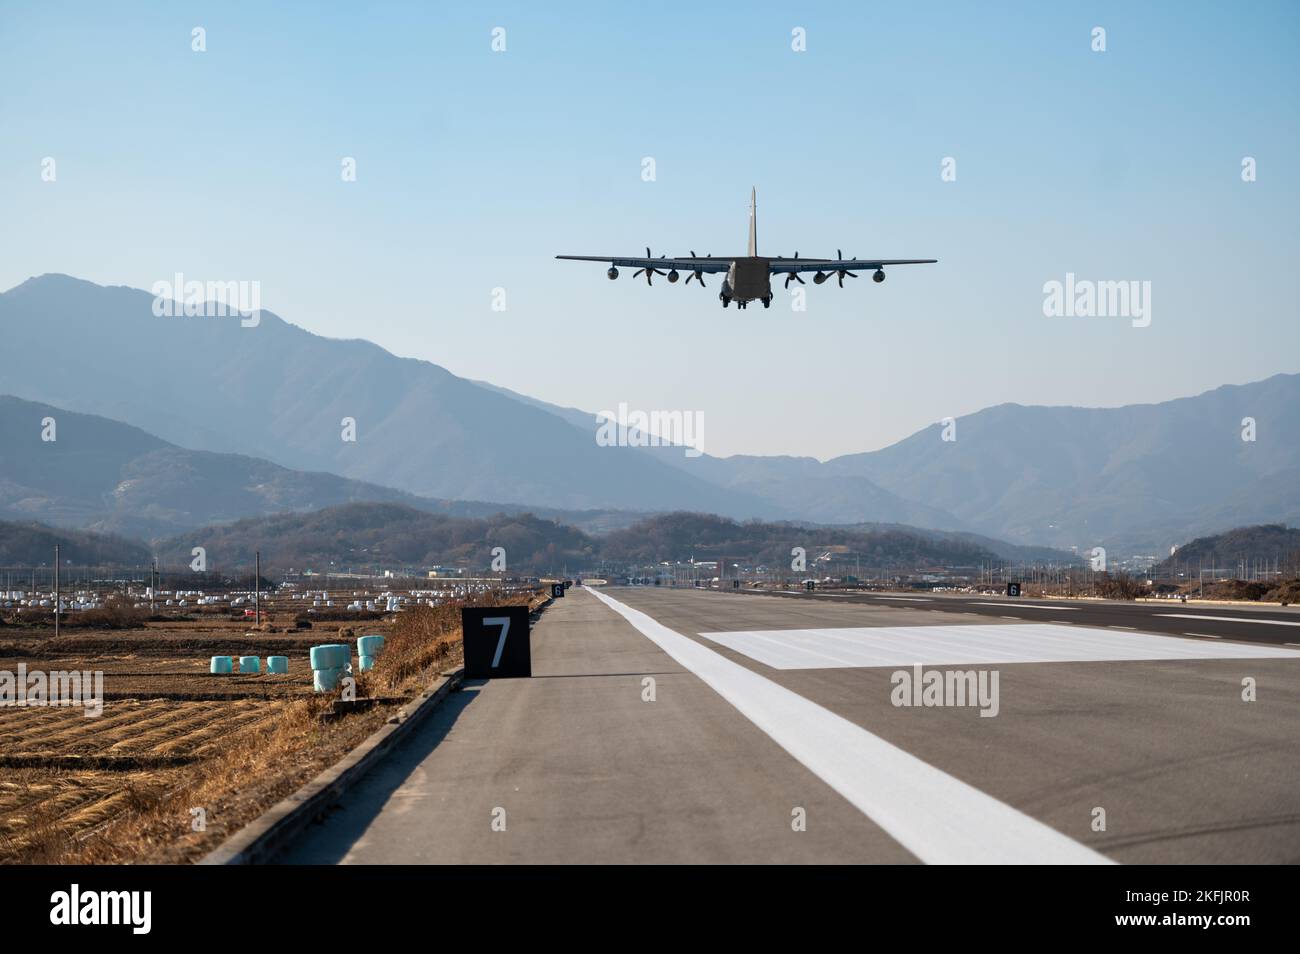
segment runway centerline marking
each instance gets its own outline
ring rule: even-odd
[[[702,632],[697,635],[742,654],[762,664],[778,670],[842,668],[903,668],[915,665],[949,665],[1228,659],[1233,658],[1286,658],[1300,660],[1300,652],[1275,646],[1237,643],[1208,644],[1202,640],[1075,624],[1018,622],[1005,623],[856,627],[718,632]]]
[[[662,624],[595,589],[589,591],[681,665],[706,683],[756,726],[924,863],[1038,864],[1109,864],[1111,860],[1035,819],[940,770],[840,716]]]
[[[973,601],[972,605],[1022,608],[1046,610],[1074,611],[1078,611],[1080,607],[1064,606],[1056,606],[1048,604],[1016,603],[990,602]]]
[[[1300,621],[1285,621],[1262,619],[1239,618],[1210,615],[1170,613],[1153,614],[1152,615],[1171,618],[1209,620],[1215,621],[1269,625],[1276,625],[1300,627]]]

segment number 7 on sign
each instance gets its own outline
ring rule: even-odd
[[[484,625],[488,626],[497,625],[501,626],[501,631],[493,658],[491,668],[496,669],[499,665],[509,629],[510,623],[509,617],[490,617],[483,620]]]
[[[461,607],[461,624],[464,640],[465,679],[479,679],[531,677],[530,632],[528,606]]]

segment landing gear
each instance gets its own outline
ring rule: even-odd
[[[724,308],[727,308],[730,303],[731,299],[724,294],[719,293],[719,297]]]
[[[761,299],[764,308],[770,308],[773,298],[773,296],[769,295]]]

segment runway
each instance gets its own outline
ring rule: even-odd
[[[280,859],[289,863],[966,863],[1251,863],[1300,861],[1300,652],[1257,633],[1287,626],[1253,626],[1248,640],[1122,630],[1097,621],[1134,618],[1109,608],[1079,608],[1067,624],[996,606],[961,617],[958,600],[939,606],[856,598],[760,598],[726,592],[640,587],[569,591],[532,629],[533,678],[476,682],[457,694],[326,819],[308,829]],[[997,695],[932,706],[899,682],[926,673],[982,675]],[[1197,627],[1238,631],[1237,621],[1198,620]]]
[[[735,595],[830,602],[835,601],[928,610],[939,612],[1056,622],[1069,625],[1104,626],[1202,638],[1208,637],[1300,647],[1300,607],[1255,606],[1247,604],[1229,605],[1191,601],[1184,603],[1175,600],[1123,601],[1093,599],[1036,598],[972,595],[921,591],[906,594],[865,591],[832,592],[736,590]]]

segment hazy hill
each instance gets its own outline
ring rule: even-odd
[[[1280,569],[1300,565],[1300,529],[1289,528],[1282,524],[1266,524],[1238,528],[1219,534],[1195,539],[1179,547],[1176,552],[1155,567],[1152,573],[1165,573],[1172,569],[1192,567],[1194,576],[1200,566],[1209,569],[1233,569],[1243,561],[1250,567],[1258,562],[1268,561],[1270,568],[1276,560]]]
[[[189,450],[175,446],[135,427],[95,415],[79,413],[0,394],[0,518],[22,519],[122,534],[146,540],[166,538],[181,531],[254,516],[320,509],[349,502],[392,502],[454,517],[482,517],[521,511],[521,505],[423,498],[390,488],[324,473],[295,471],[254,457]],[[627,526],[645,514],[627,511],[542,508],[537,514],[594,533]],[[43,419],[54,418],[56,441],[41,440]]]
[[[1014,544],[995,538],[975,533],[956,531],[943,531],[893,524],[870,523],[866,524],[847,525],[844,529],[860,532],[902,531],[941,541],[958,541],[976,546],[992,553],[1003,563],[1064,566],[1078,563],[1083,560],[1079,555],[1070,551],[1041,546]]]
[[[120,566],[142,566],[149,563],[151,556],[149,549],[139,542],[112,535],[52,528],[36,522],[0,521],[0,566],[16,568],[54,565],[54,545],[60,545],[60,560],[79,566],[111,565]]]
[[[490,564],[492,547],[505,547],[508,573],[561,567],[567,562],[575,566],[589,563],[594,549],[592,539],[578,529],[526,514],[500,514],[487,518],[456,517],[426,512],[400,504],[354,503],[311,512],[252,518],[221,526],[205,528],[160,544],[160,556],[169,566],[188,562],[194,545],[206,548],[209,569],[224,571],[253,563],[255,551],[261,549],[263,565],[280,569],[349,570],[423,568],[435,565],[462,565],[485,570]]]
[[[1245,385],[1224,386],[1198,395],[1157,404],[1093,408],[999,405],[956,419],[956,441],[943,441],[938,423],[884,449],[819,462],[811,458],[748,456],[688,458],[647,447],[641,453],[719,485],[752,494],[805,519],[829,523],[896,522],[937,529],[973,531],[1017,543],[1080,548],[1102,545],[1126,552],[1159,552],[1190,535],[1246,523],[1300,519],[1300,375],[1292,373]],[[583,426],[583,412],[522,398],[576,427]],[[1243,418],[1256,421],[1256,441],[1242,441]]]
[[[665,509],[687,506],[742,515],[787,516],[777,506],[741,492],[730,492],[656,460],[604,447],[551,414],[458,377],[429,362],[399,358],[364,340],[326,340],[263,311],[258,327],[242,327],[239,318],[162,318],[152,315],[153,296],[143,290],[102,286],[61,275],[44,275],[0,294],[0,332],[10,353],[24,357],[0,368],[0,392],[123,420],[177,445],[263,458],[297,470],[326,471],[428,497],[500,501],[539,507]],[[342,440],[342,419],[356,419],[356,442]]]
[[[1156,404],[1103,409],[1002,405],[957,420],[956,442],[942,442],[938,424],[882,451],[839,458],[825,465],[834,472],[859,474],[899,493],[904,489],[958,515],[979,530],[1016,541],[1068,544],[1093,539],[1101,543],[1120,541],[1137,531],[1156,531],[1175,542],[1197,531],[1262,520],[1293,520],[1300,510],[1300,375],[1280,375],[1251,385],[1222,387],[1198,396]],[[1249,416],[1257,422],[1257,441],[1242,441],[1242,420]]]
[[[508,572],[535,572],[590,567],[601,561],[650,564],[666,560],[709,560],[721,557],[765,563],[775,568],[789,565],[791,547],[804,546],[812,573],[819,547],[847,547],[846,561],[860,556],[862,567],[971,566],[998,561],[996,553],[972,542],[905,528],[858,530],[753,521],[741,523],[714,515],[679,512],[655,515],[603,537],[591,537],[578,529],[528,514],[500,514],[486,518],[462,518],[424,512],[404,505],[355,503],[312,512],[249,519],[217,527],[204,528],[160,544],[160,557],[169,567],[189,562],[191,546],[204,546],[210,570],[224,572],[249,565],[260,548],[264,567],[324,570],[373,570],[452,565],[481,570],[490,566],[492,547],[505,547]]]
[[[666,560],[682,561],[723,559],[760,562],[777,571],[790,566],[792,547],[805,548],[809,574],[814,573],[818,548],[846,546],[848,554],[838,558],[852,562],[859,557],[863,568],[943,566],[975,566],[998,561],[994,552],[966,540],[946,538],[908,528],[853,530],[840,527],[814,527],[789,523],[739,522],[708,514],[672,513],[653,516],[627,529],[611,533],[601,542],[600,555],[609,561],[651,563]]]
[[[653,460],[741,495],[741,499],[757,498],[779,512],[797,515],[798,519],[822,523],[893,523],[938,529],[956,530],[965,527],[964,521],[955,515],[927,503],[897,495],[860,476],[830,474],[818,460],[806,457],[737,455],[723,459],[705,454],[688,458],[678,448],[666,446],[627,447],[626,453]],[[544,402],[486,382],[474,382],[493,393],[505,395],[531,407],[542,409],[586,434],[593,434],[597,424],[597,414]]]
[[[355,500],[411,501],[410,494],[329,474],[294,471],[254,457],[182,449],[128,424],[6,396],[0,398],[0,516],[32,519],[128,534],[146,539],[175,533],[179,530],[254,515],[301,509],[314,509]],[[42,441],[42,419],[55,419],[54,441]]]

